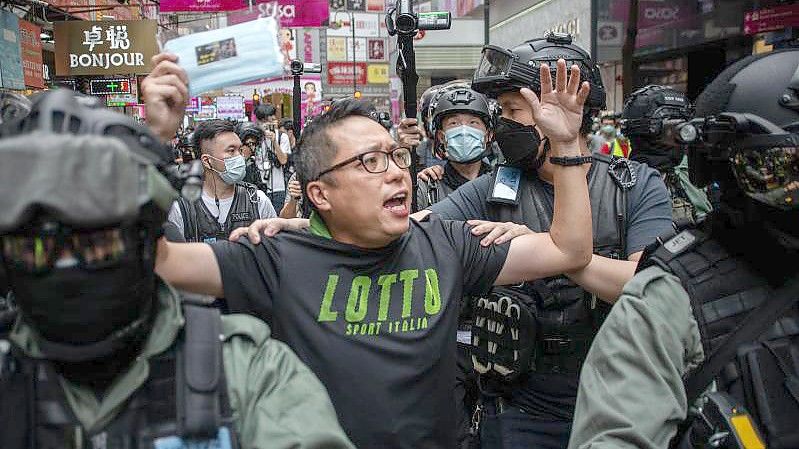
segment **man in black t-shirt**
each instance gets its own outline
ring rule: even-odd
[[[579,70],[572,66],[569,82],[565,61],[558,61],[557,84],[553,91],[549,67],[542,66],[542,99],[523,89],[540,126],[552,135],[552,154],[565,163],[554,169],[555,200],[552,232],[522,236],[505,245],[481,246],[466,223],[429,217],[423,221],[410,220],[410,149],[399,147],[376,120],[369,104],[357,101],[341,101],[305,128],[295,163],[305,195],[314,208],[309,231],[290,231],[260,242],[260,238],[207,244],[180,244],[159,241],[157,272],[180,289],[226,297],[231,310],[261,316],[270,324],[276,338],[286,341],[320,378],[328,389],[343,427],[359,448],[452,448],[455,444],[455,405],[453,399],[456,342],[455,333],[460,297],[485,293],[493,284],[510,284],[583,268],[591,257],[591,227],[587,187],[576,144],[582,107],[589,90],[587,83],[579,84]]]

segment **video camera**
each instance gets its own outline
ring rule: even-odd
[[[311,63],[306,63],[300,60],[295,59],[290,62],[290,70],[292,75],[301,75],[305,73],[321,73],[322,69],[321,64]]]
[[[412,0],[398,0],[394,8],[391,9],[386,16],[386,24],[389,35],[413,35],[420,30],[445,30],[451,28],[451,13],[447,11],[423,12],[417,13],[413,12]]]

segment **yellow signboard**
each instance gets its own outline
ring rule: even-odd
[[[347,61],[347,51],[346,38],[342,37],[327,37],[327,59],[330,61]]]
[[[367,80],[369,84],[389,84],[389,64],[369,64],[367,71]]]

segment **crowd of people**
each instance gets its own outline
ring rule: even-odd
[[[505,50],[487,45],[473,78],[431,87],[420,96],[418,118],[405,118],[394,127],[368,101],[342,100],[298,131],[268,103],[254,108],[255,122],[208,120],[181,132],[189,81],[175,56],[161,53],[141,87],[148,127],[67,90],[52,91],[32,99],[4,98],[0,140],[0,179],[0,411],[0,448],[442,448],[799,448],[799,297],[797,271],[799,184],[799,49],[748,57],[725,69],[692,104],[684,94],[666,86],[643,86],[628,97],[620,114],[606,114],[606,93],[596,63],[567,36],[551,34]]]

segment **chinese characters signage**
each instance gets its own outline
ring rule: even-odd
[[[389,84],[389,68],[388,64],[370,64],[368,67],[368,71],[367,75],[368,83],[373,84]]]
[[[151,59],[158,51],[156,40],[156,20],[140,20],[138,21],[103,21],[99,22],[81,21],[58,22],[54,25],[56,52],[56,74],[60,76],[83,75],[146,74],[151,70]]]
[[[19,24],[20,35],[19,36],[24,79],[25,85],[36,88],[45,88],[42,53],[42,45],[40,36],[41,28],[34,24],[20,19]]]
[[[239,9],[246,3],[241,0],[161,0],[160,5],[160,13],[171,12],[212,12],[229,11]]]
[[[0,87],[15,89],[25,89],[24,76],[20,51],[19,20],[17,16],[12,13],[0,10]]]
[[[744,17],[744,33],[747,35],[781,30],[790,27],[795,27],[799,26],[799,4],[779,6],[771,8],[767,8],[746,13]]]
[[[327,63],[328,77],[328,84],[333,85],[353,85],[353,63],[349,62],[334,62],[330,61]],[[362,85],[367,83],[367,63],[359,62],[355,64],[355,80],[357,84]]]

